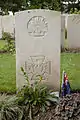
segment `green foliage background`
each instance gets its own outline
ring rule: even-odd
[[[33,9],[40,9],[38,8],[43,9],[47,9],[60,11],[61,10],[60,7],[60,0],[0,0],[0,6],[3,12],[4,10],[5,14],[8,14],[8,11],[12,11],[14,13],[20,10]]]

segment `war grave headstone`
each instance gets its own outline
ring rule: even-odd
[[[68,16],[67,27],[67,33],[68,43],[68,47],[71,48],[80,48],[80,15],[78,14],[72,14],[74,15],[70,15]]]
[[[34,82],[35,78],[36,80],[36,75],[41,75],[43,79],[43,83],[47,85],[55,91],[59,91],[60,87],[60,48],[61,30],[61,16],[60,12],[55,11],[45,10],[37,9],[39,10],[29,10],[17,12],[15,15],[15,31],[16,49],[16,84],[17,88],[21,88],[22,86],[26,84],[26,82],[24,79],[24,77],[20,69],[20,67],[23,67],[27,73],[31,82]]]
[[[2,16],[2,28],[4,32],[7,32],[14,36],[14,32],[15,24],[15,20],[14,16],[4,15],[6,16]]]
[[[65,17],[62,13],[61,18],[61,47],[64,48],[65,40]]]

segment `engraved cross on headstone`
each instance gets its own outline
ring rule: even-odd
[[[30,80],[34,80],[37,79],[38,81],[40,75],[42,78],[42,80],[47,80],[49,75],[51,72],[51,62],[47,60],[46,60],[45,56],[31,56],[29,60],[30,61],[25,62],[25,69],[27,73]]]

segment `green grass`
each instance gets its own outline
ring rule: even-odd
[[[80,91],[80,53],[62,53],[61,56],[61,76],[62,74],[63,69],[66,73],[67,72],[70,83],[72,90],[74,90],[79,89]]]
[[[5,43],[5,40],[0,40],[0,50],[4,47]]]
[[[16,71],[15,60],[15,56],[8,54],[0,54],[0,93],[1,91],[6,92],[15,92],[16,88]]]
[[[9,92],[14,93],[16,90],[16,62],[15,57],[14,55],[6,54],[0,54],[0,92]],[[71,87],[73,90],[78,89],[80,90],[80,54],[76,53],[62,53],[61,56],[61,74],[62,76],[62,72],[64,69],[66,73],[67,71],[68,76],[71,86]]]

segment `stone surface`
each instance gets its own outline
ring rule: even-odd
[[[61,28],[61,20],[60,13],[55,11],[45,10],[27,10],[25,11],[24,11],[16,13],[15,18],[15,29],[16,47],[16,82],[17,88],[19,88],[23,86],[26,82],[20,70],[20,67],[23,66],[28,75],[31,82],[34,82],[35,79],[40,79],[35,77],[37,76],[35,75],[41,75],[43,79],[43,83],[47,84],[48,86],[56,91],[57,90],[59,90],[60,84],[60,46]]]
[[[12,34],[14,34],[15,22],[14,16],[4,15],[6,16],[2,16],[2,29],[4,32],[8,32]]]
[[[67,31],[68,43],[68,47],[71,48],[80,48],[80,15],[78,14],[75,15],[74,13],[73,15],[69,15],[68,18],[67,25],[67,29],[68,33]]]
[[[65,40],[65,16],[63,15],[61,15],[61,47],[64,48]]]

